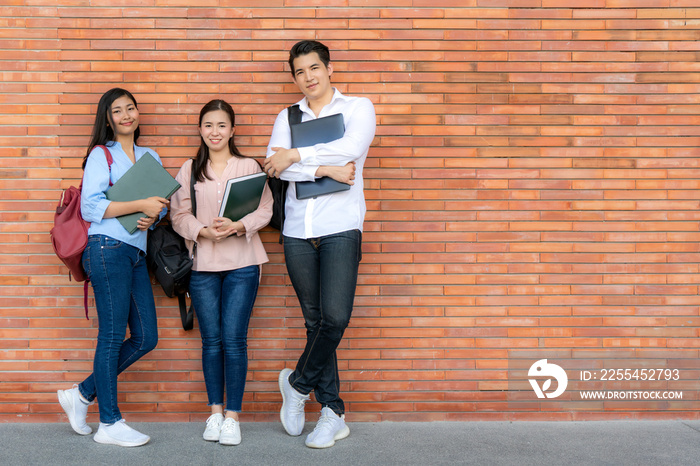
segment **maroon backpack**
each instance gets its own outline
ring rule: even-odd
[[[88,237],[88,231],[90,224],[83,219],[80,208],[82,183],[79,188],[72,186],[63,192],[54,216],[54,225],[50,232],[51,239],[54,250],[57,256],[69,268],[69,280],[71,276],[78,282],[85,281],[84,288],[84,305],[87,319],[87,288],[89,280],[82,266],[82,254],[87,245]],[[106,147],[100,145],[105,154],[110,172],[110,186],[112,185],[111,178],[111,165],[113,161],[111,154]]]

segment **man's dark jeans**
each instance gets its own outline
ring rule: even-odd
[[[345,410],[343,401],[339,394],[339,381],[336,351],[351,317],[361,254],[362,233],[357,229],[316,238],[299,239],[284,236],[284,250],[288,272],[300,303],[305,321],[307,340],[304,351],[289,379],[291,385],[300,393],[307,394],[314,390],[316,400],[324,407],[329,407],[340,416]]]

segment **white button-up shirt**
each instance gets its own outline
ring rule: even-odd
[[[285,236],[303,239],[319,237],[355,229],[362,230],[366,209],[363,191],[363,166],[375,134],[376,120],[374,106],[369,99],[362,97],[351,97],[342,95],[338,90],[334,89],[334,94],[330,103],[323,108],[318,117],[309,109],[306,97],[297,103],[302,111],[302,122],[335,114],[343,113],[345,132],[341,139],[308,147],[297,148],[302,161],[293,164],[281,173],[281,179],[290,181],[285,206],[285,220],[283,231]],[[296,198],[295,182],[314,180],[317,169],[321,166],[343,166],[352,161],[356,162],[356,170],[354,183],[349,190],[302,200]],[[267,150],[267,158],[273,154],[272,147],[291,148],[291,134],[288,118],[288,112],[286,108],[277,115]]]

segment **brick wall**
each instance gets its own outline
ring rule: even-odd
[[[322,8],[307,0],[199,0],[195,3],[181,0],[126,0],[123,9],[106,0],[4,0],[0,18],[0,422],[64,420],[54,391],[79,381],[91,371],[97,321],[83,318],[81,285],[71,282],[51,249],[48,235],[60,189],[76,184],[98,98],[112,86],[126,87],[136,95],[142,114],[142,145],[155,148],[173,175],[198,144],[196,121],[201,105],[215,97],[227,98],[238,114],[237,142],[245,153],[263,158],[276,112],[300,98],[285,66],[288,48],[298,40],[316,38],[330,46],[335,67],[333,82],[342,92],[371,98],[377,110],[377,135],[366,164],[367,206],[362,264],[354,316],[339,351],[345,398],[353,421],[642,418],[698,418],[699,279],[700,135],[700,4],[695,0],[365,0],[326,0]],[[155,287],[161,339],[158,348],[120,377],[120,407],[129,420],[202,421],[208,411],[201,370],[199,331],[182,332],[175,302]],[[297,358],[305,341],[302,321],[275,231],[262,233],[269,255],[249,334],[249,374],[244,406],[246,420],[275,420],[280,406],[277,372]],[[680,380],[663,381],[663,387],[685,391],[682,403],[621,401],[580,404],[575,396],[582,382],[571,379],[569,392],[557,400],[536,401],[522,371],[542,357],[572,369],[662,367],[679,369]],[[652,388],[637,380],[636,388]]]

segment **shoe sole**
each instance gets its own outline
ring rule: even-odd
[[[64,390],[58,390],[57,393],[59,403],[67,416],[70,424],[72,428],[77,434],[85,436],[92,433],[92,428],[88,431],[82,431],[75,425],[74,420],[69,413],[72,411],[73,407],[69,400],[67,395]]]
[[[99,429],[98,432],[94,437],[94,441],[101,444],[115,445],[123,447],[135,447],[144,445],[150,441],[150,437],[147,437],[145,441],[139,442],[126,442],[117,440],[105,435],[100,436]]]
[[[240,444],[241,442],[240,438],[239,440],[235,441],[227,442],[229,441],[223,441],[219,440],[219,442],[221,445],[230,446],[235,446]]]
[[[283,415],[286,402],[285,393],[283,386],[284,386],[284,377],[288,377],[292,371],[284,369],[280,373],[278,379],[278,383],[280,391],[282,395],[283,401],[282,407],[280,410],[280,419],[283,426],[285,430],[289,435],[294,436],[299,436],[303,431],[303,426],[301,431],[297,434],[292,433],[289,429],[285,422],[284,415]]]
[[[206,441],[217,442],[219,441],[219,437],[217,436],[215,437],[213,436],[209,438],[205,436],[203,436],[203,439]]]
[[[325,444],[322,444],[306,443],[306,446],[310,448],[319,449],[327,448],[331,447],[335,445],[335,441],[338,440],[344,439],[348,437],[350,433],[349,427],[347,425],[338,432],[337,432],[331,441]]]

